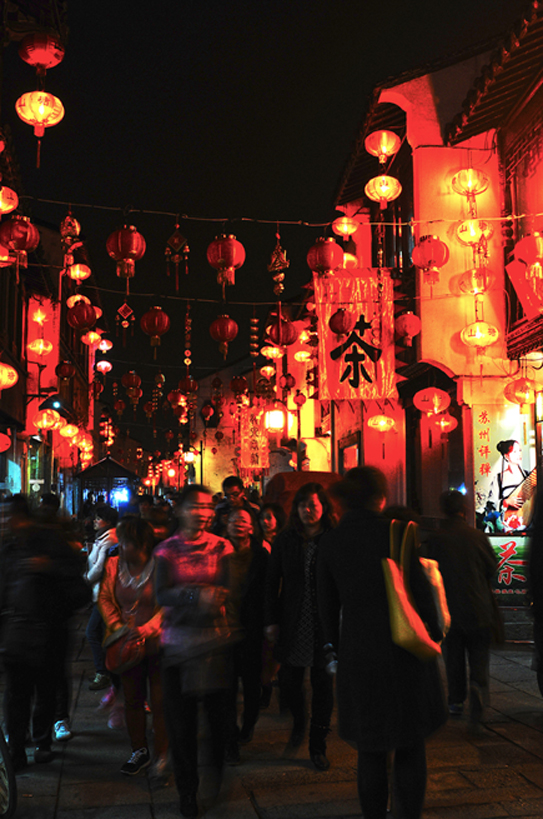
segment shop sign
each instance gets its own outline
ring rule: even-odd
[[[510,537],[496,536],[490,536],[490,541],[498,561],[497,571],[492,580],[492,588],[501,605],[519,605],[527,595],[527,576],[529,537],[520,535]]]

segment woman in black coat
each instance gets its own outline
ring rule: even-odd
[[[321,538],[332,526],[332,516],[330,502],[320,484],[311,482],[301,486],[294,498],[288,528],[278,535],[272,547],[266,579],[265,606],[265,636],[268,641],[276,644],[276,658],[281,662],[280,683],[284,700],[293,715],[294,721],[288,747],[295,749],[301,745],[305,732],[305,712],[303,686],[305,668],[311,667],[312,707],[309,746],[311,760],[318,770],[327,770],[330,764],[326,756],[326,742],[333,706],[333,680],[325,671],[322,634],[317,612],[315,569]]]
[[[356,742],[358,749],[358,790],[364,819],[386,819],[388,795],[387,755],[394,750],[394,786],[401,817],[419,819],[423,806],[426,782],[425,738],[446,721],[445,702],[436,661],[423,662],[392,642],[387,598],[381,560],[389,556],[389,521],[379,516],[386,499],[386,478],[377,468],[361,467],[349,471],[335,489],[347,510],[337,528],[323,538],[317,569],[318,598],[325,642],[338,651],[337,677],[338,729],[342,739]],[[419,612],[434,640],[441,639],[432,593],[417,556],[413,553],[410,565],[410,587]]]

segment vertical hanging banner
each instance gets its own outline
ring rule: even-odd
[[[319,351],[319,399],[324,400],[376,400],[396,397],[394,361],[394,328],[393,285],[387,270],[366,268],[356,277],[338,275],[327,277],[314,276],[313,280],[318,321]],[[339,337],[330,329],[329,319],[342,307],[352,316],[354,326],[348,334]]]
[[[261,431],[260,420],[261,408],[256,406],[241,407],[240,414],[240,467],[243,475],[248,475],[252,472],[261,472],[269,469],[269,449],[267,436]]]

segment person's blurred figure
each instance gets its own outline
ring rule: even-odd
[[[451,625],[444,644],[444,656],[447,675],[449,713],[458,716],[462,713],[468,693],[466,670],[466,655],[469,668],[469,714],[470,728],[474,731],[479,731],[484,709],[489,699],[489,657],[495,612],[490,581],[496,571],[498,562],[487,536],[467,523],[466,516],[468,509],[466,497],[458,491],[450,490],[442,494],[440,501],[442,511],[446,517],[442,530],[428,541],[428,556],[437,560],[443,578],[451,620]]]
[[[269,553],[273,544],[278,534],[285,528],[286,522],[286,515],[282,506],[276,503],[266,502],[262,507],[259,514],[258,519],[260,531],[262,535],[262,544]]]
[[[338,732],[342,739],[356,743],[358,754],[358,791],[364,819],[387,819],[389,753],[393,751],[394,815],[407,819],[421,819],[426,785],[425,738],[446,721],[446,710],[436,661],[424,662],[392,642],[388,601],[381,561],[390,555],[389,520],[380,515],[386,499],[387,485],[385,475],[373,466],[350,469],[341,481],[331,489],[346,509],[338,526],[323,538],[317,569],[318,602],[329,665],[337,658]],[[410,588],[417,607],[434,640],[441,639],[431,588],[425,576],[417,554],[413,552],[409,565]]]
[[[199,782],[198,771],[198,704],[201,699],[208,717],[214,766],[217,774],[217,791],[220,786],[225,750],[225,737],[230,685],[228,648],[231,632],[226,619],[224,608],[228,593],[225,583],[226,568],[223,559],[234,551],[232,545],[207,530],[213,511],[211,493],[205,486],[189,483],[180,494],[174,512],[179,521],[179,528],[174,536],[159,544],[155,552],[157,562],[156,589],[158,603],[164,607],[164,621],[162,634],[164,703],[175,779],[179,794],[182,817],[198,816],[197,795]]]
[[[215,505],[213,520],[211,526],[211,530],[215,535],[224,536],[226,532],[226,525],[229,513],[236,508],[243,508],[252,513],[258,514],[259,507],[249,502],[247,499],[243,482],[238,476],[232,475],[225,478],[222,483],[222,488],[224,499]]]
[[[139,514],[141,518],[147,520],[149,519],[154,508],[154,499],[152,495],[148,494],[138,496],[138,504]]]
[[[268,554],[254,534],[256,522],[251,513],[244,509],[235,509],[230,512],[227,524],[227,535],[235,550],[227,558],[229,595],[225,611],[229,621],[235,629],[241,629],[240,641],[235,644],[232,650],[233,672],[227,742],[225,761],[229,764],[239,764],[239,745],[248,744],[252,739],[260,708],[264,617],[264,591]],[[243,699],[242,727],[238,730],[237,721],[238,678],[242,681]]]
[[[327,770],[330,764],[326,756],[326,738],[329,732],[333,703],[333,680],[325,671],[324,643],[316,605],[316,562],[322,536],[333,526],[333,514],[329,498],[320,484],[311,482],[300,487],[293,500],[288,528],[278,535],[272,547],[267,570],[265,599],[265,638],[272,644],[276,644],[276,657],[281,663],[279,680],[285,703],[293,715],[293,726],[287,750],[296,750],[304,740],[306,719],[303,686],[305,669],[309,667],[312,690],[309,748],[310,757],[316,769]]]

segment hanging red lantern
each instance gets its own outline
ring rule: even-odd
[[[144,403],[143,408],[145,415],[149,421],[152,417],[154,410],[153,403],[152,401],[148,401]]]
[[[248,391],[248,384],[247,379],[243,376],[234,376],[231,380],[229,385],[231,390],[236,396],[240,396]]]
[[[76,302],[72,307],[68,308],[66,315],[66,319],[69,325],[74,329],[81,332],[86,331],[93,327],[96,322],[96,313],[92,304],[86,302],[81,300]]]
[[[180,379],[178,383],[178,389],[186,395],[197,392],[199,386],[197,381],[190,376],[187,376]]]
[[[470,348],[476,349],[477,354],[483,354],[488,346],[492,345],[499,340],[499,331],[495,326],[483,321],[476,321],[462,329],[460,333],[460,337],[463,343]]]
[[[389,416],[382,414],[378,414],[368,418],[367,423],[370,428],[374,429],[379,432],[386,433],[392,430],[395,426],[395,422],[393,418]]]
[[[405,346],[411,347],[413,342],[413,337],[419,334],[421,327],[421,321],[413,312],[407,311],[398,317],[395,322],[395,326],[396,332],[400,338],[404,339]]]
[[[388,158],[396,154],[400,147],[401,143],[400,137],[396,133],[386,130],[371,132],[366,138],[364,143],[367,151],[374,156],[378,157],[380,164],[385,164]]]
[[[209,246],[207,250],[207,258],[209,263],[217,272],[217,283],[222,285],[223,299],[226,285],[235,285],[235,271],[243,265],[246,257],[245,250],[242,244],[238,241],[234,235],[228,235],[222,234],[214,239]]]
[[[122,376],[121,381],[122,386],[127,390],[133,388],[139,388],[141,384],[141,379],[135,371],[129,371]]]
[[[10,213],[18,207],[19,201],[18,194],[10,188],[6,186],[0,186],[0,214],[3,215]]]
[[[445,439],[449,432],[451,432],[458,427],[458,420],[447,412],[445,412],[437,415],[432,418],[432,422],[442,434]]]
[[[168,401],[172,407],[179,406],[183,401],[184,397],[180,390],[176,389],[169,392],[167,396]]]
[[[78,284],[87,279],[91,276],[91,269],[88,265],[82,264],[73,264],[67,267],[66,272],[69,277]]]
[[[34,128],[34,133],[38,140],[36,167],[40,168],[40,160],[41,138],[44,134],[44,130],[57,124],[63,119],[65,111],[62,102],[52,94],[41,90],[24,93],[15,103],[16,113],[22,121]]]
[[[218,443],[220,443],[223,439],[224,438],[224,434],[221,430],[217,430],[215,434],[215,438]]]
[[[0,433],[0,453],[6,452],[10,448],[12,441],[11,437],[4,433]]]
[[[16,254],[17,271],[19,267],[27,268],[27,253],[35,250],[38,246],[40,237],[37,228],[31,223],[29,218],[21,215],[15,215],[7,221],[0,223],[0,244],[1,244]]]
[[[42,430],[47,430],[54,429],[59,423],[61,419],[59,413],[52,409],[43,409],[34,416],[33,422],[36,427]]]
[[[124,400],[119,398],[114,402],[113,406],[116,413],[120,420],[120,417],[121,419],[123,413],[126,408],[126,404]]]
[[[44,76],[47,69],[55,67],[62,61],[65,55],[65,49],[58,36],[42,32],[34,32],[25,36],[22,40],[19,46],[18,53],[22,60],[32,66],[36,67],[37,76]]]
[[[103,391],[104,388],[102,383],[96,379],[92,383],[92,395],[95,400],[97,400]]]
[[[56,366],[55,370],[55,374],[63,381],[67,381],[71,379],[75,375],[76,371],[75,365],[70,361],[66,360],[61,362]]]
[[[237,323],[225,314],[220,316],[211,323],[209,330],[211,336],[215,341],[219,342],[219,349],[226,361],[228,344],[235,339],[238,333],[238,327]]]
[[[280,376],[279,381],[279,386],[282,391],[287,392],[294,388],[296,385],[296,379],[289,373]]]
[[[413,403],[415,407],[425,413],[429,416],[439,414],[449,407],[451,399],[448,393],[441,389],[434,387],[430,387],[419,391],[413,396]]]
[[[400,183],[396,178],[384,174],[369,180],[364,189],[365,195],[371,200],[379,202],[381,210],[386,209],[388,202],[394,200],[399,197],[402,191],[402,187]]]
[[[156,348],[161,342],[161,336],[169,330],[170,326],[170,319],[166,312],[159,306],[154,306],[141,317],[140,324],[142,330],[151,337],[151,345],[154,349],[154,357],[156,360]]]
[[[210,404],[207,404],[202,407],[201,414],[205,424],[210,420],[214,413],[214,409],[213,408]]]
[[[144,238],[137,230],[134,226],[126,225],[111,233],[106,242],[106,248],[109,256],[116,261],[116,272],[118,277],[126,279],[126,293],[129,294],[129,279],[133,277],[135,273],[135,262],[142,258],[146,249],[146,243]]]
[[[336,242],[333,237],[322,237],[317,239],[315,244],[311,247],[307,254],[307,261],[308,265],[312,271],[325,275],[329,275],[343,266],[343,250]]]
[[[113,367],[112,363],[109,361],[104,359],[99,361],[95,365],[95,369],[99,372],[104,375],[112,371]]]
[[[273,343],[278,346],[289,346],[296,342],[298,338],[298,332],[293,322],[283,317],[275,316],[267,327],[266,330],[268,336]]]
[[[356,322],[356,317],[344,308],[339,308],[330,318],[328,324],[332,332],[339,338],[349,334],[353,328]]]
[[[2,391],[2,390],[11,388],[18,382],[19,376],[17,370],[11,366],[4,363],[0,363],[0,396]]]
[[[27,344],[27,348],[32,354],[41,358],[48,355],[52,352],[53,348],[53,344],[48,340],[41,338],[37,338]]]
[[[449,258],[449,250],[447,245],[436,236],[427,235],[420,238],[412,253],[412,260],[414,265],[422,269],[426,281],[431,284],[436,283],[439,276],[439,269],[446,264]]]

